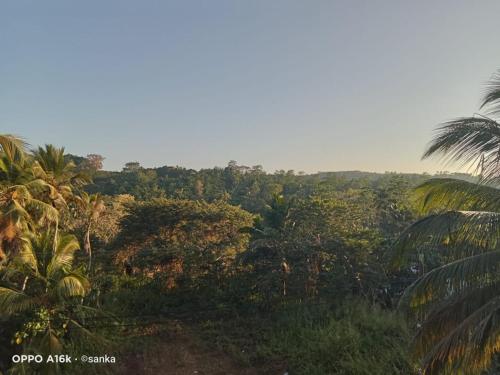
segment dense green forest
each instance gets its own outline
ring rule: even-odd
[[[0,304],[2,311],[2,358],[10,359],[15,353],[116,353],[122,359],[149,348],[173,320],[189,326],[203,342],[214,344],[244,366],[250,366],[262,372],[285,370],[298,374],[352,373],[367,374],[411,373],[416,367],[408,352],[409,328],[394,306],[403,289],[439,259],[416,257],[405,271],[391,272],[387,250],[402,231],[420,215],[411,189],[429,179],[429,175],[379,174],[355,172],[323,173],[308,175],[282,171],[267,173],[260,167],[245,167],[231,161],[227,167],[195,171],[177,167],[143,168],[137,163],[128,163],[121,172],[102,171],[102,156],[77,157],[50,145],[31,151],[17,138],[2,135],[2,221],[1,226],[2,282]],[[11,373],[56,372],[88,373],[90,368],[79,363],[14,365],[8,360],[1,363],[2,369]],[[116,372],[118,367],[102,365],[92,370]],[[151,328],[151,335],[140,337],[145,326]],[[441,173],[440,178],[447,180],[450,176]]]
[[[384,255],[391,242],[417,217],[417,210],[410,197],[410,190],[430,176],[420,175],[349,173],[296,174],[292,171],[265,173],[261,167],[248,168],[231,161],[227,167],[195,171],[178,167],[144,168],[129,162],[121,172],[102,171],[102,158],[92,154],[87,158],[65,154],[63,149],[46,146],[30,152],[20,139],[2,136],[2,286],[0,299],[2,310],[2,358],[10,358],[14,353],[85,352],[119,352],[124,358],[134,351],[147,350],[147,345],[137,347],[138,335],[145,325],[156,328],[177,319],[190,326],[203,341],[212,342],[243,364],[266,370],[273,366],[301,374],[348,373],[398,373],[411,371],[412,365],[406,350],[408,335],[405,323],[392,308],[403,288],[420,272],[389,273]],[[2,371],[21,372],[90,371],[78,364],[15,366],[5,360]],[[322,356],[328,350],[335,350],[335,356]]]
[[[500,125],[488,116],[456,119],[441,126],[424,156],[443,155],[453,160],[479,163],[475,176],[457,173],[416,174],[348,172],[298,173],[291,171],[266,172],[261,166],[245,167],[231,160],[225,168],[195,170],[178,167],[143,168],[138,162],[127,163],[121,172],[103,171],[102,155],[76,156],[50,144],[34,149],[17,136],[0,135],[0,372],[8,374],[117,374],[188,373],[188,359],[168,356],[176,345],[186,354],[192,346],[225,355],[224,361],[211,356],[196,373],[287,374],[308,375],[339,374],[498,374],[496,354],[499,350],[498,243],[498,154]],[[73,360],[25,362],[13,360],[20,355],[50,356],[68,354]],[[497,80],[483,101],[495,111],[500,95]],[[110,354],[113,363],[87,363],[76,358],[93,358],[98,362]]]

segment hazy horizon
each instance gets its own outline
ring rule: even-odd
[[[500,27],[496,19],[500,9],[500,2],[486,1],[479,4],[463,1],[403,3],[398,1],[371,2],[319,1],[186,2],[182,1],[89,1],[82,3],[51,0],[43,2],[21,1],[4,3],[0,15],[0,39],[4,56],[0,61],[0,132],[19,134],[34,146],[53,143],[76,155],[95,153],[105,156],[105,170],[120,170],[127,161],[138,161],[145,167],[176,165],[195,169],[225,166],[230,159],[244,165],[261,165],[269,172],[282,169],[315,173],[319,171],[359,171],[418,173],[446,170],[455,171],[454,167],[420,159],[436,125],[451,118],[470,115],[477,111],[484,84],[500,65],[500,51],[495,44]]]

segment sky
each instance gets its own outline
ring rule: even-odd
[[[434,160],[420,160],[437,124],[452,118],[475,114],[486,82],[500,66],[500,1],[444,0],[440,1],[284,0],[195,0],[163,1],[141,0],[31,1],[19,0],[0,3],[0,132],[21,135],[34,147],[50,142],[78,155],[97,153],[105,156],[105,169],[119,170],[127,161],[138,161],[144,166],[178,165],[195,169],[226,165],[230,159],[244,165],[263,165],[268,172],[280,169],[310,172],[342,170],[429,172],[447,169]]]

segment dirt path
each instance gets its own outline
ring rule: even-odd
[[[124,358],[121,374],[130,375],[151,375],[155,374],[168,375],[255,375],[261,373],[255,369],[242,367],[225,354],[215,350],[208,349],[197,342],[193,335],[179,325],[166,329],[162,327],[161,331],[155,327],[149,327],[150,332],[144,332],[144,336],[154,336],[154,341],[149,343],[143,348],[138,348]]]

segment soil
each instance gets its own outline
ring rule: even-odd
[[[151,375],[155,374],[170,375],[248,375],[269,374],[269,372],[263,372],[253,368],[242,366],[225,354],[215,349],[208,348],[197,340],[194,335],[178,323],[174,323],[169,327],[148,327],[142,334],[153,339],[145,348],[138,348],[127,354],[121,362],[120,374],[131,375]],[[281,375],[283,372],[274,372]]]

